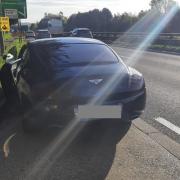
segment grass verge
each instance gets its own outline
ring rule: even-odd
[[[11,40],[13,38],[11,33],[4,33],[3,36],[4,41],[7,40]]]
[[[153,44],[155,45],[151,45],[150,48],[150,49],[154,50],[163,51],[171,52],[180,53],[180,47],[178,46],[163,45],[159,44]]]
[[[17,55],[18,54],[21,48],[25,43],[26,43],[23,39],[22,42],[19,42],[19,39],[15,39],[12,43],[6,44],[5,43],[6,48],[4,54],[7,54],[12,47],[16,47],[17,51]],[[8,34],[4,34],[4,40],[11,40],[12,38],[12,36],[9,32]],[[2,56],[0,56],[0,69],[4,63]]]

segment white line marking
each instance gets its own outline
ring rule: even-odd
[[[180,135],[180,128],[171,123],[165,119],[161,117],[157,117],[159,118],[155,118],[156,121],[170,129],[179,135]]]

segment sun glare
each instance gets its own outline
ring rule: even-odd
[[[180,4],[180,0],[176,0],[176,1],[178,4],[179,6]]]
[[[44,178],[45,174],[49,171],[56,159],[61,156],[66,149],[71,143],[72,141],[77,135],[84,127],[85,124],[84,124],[80,126],[79,123],[80,119],[73,119],[70,123],[64,130],[64,131],[58,135],[54,142],[52,142],[51,147],[46,148],[42,155],[34,165],[27,173],[27,178],[25,179],[31,179],[38,176],[39,177]],[[116,40],[112,46],[114,45],[118,45],[118,43],[121,43],[121,38],[128,38],[128,34],[133,32],[137,32],[138,29],[140,33],[140,29],[146,24],[148,25],[145,27],[147,30],[146,34],[147,34],[139,43],[134,51],[134,53],[130,55],[130,57],[128,61],[128,65],[132,66],[136,64],[140,58],[142,54],[143,51],[147,49],[150,44],[156,39],[159,33],[161,33],[166,26],[178,11],[178,7],[174,5],[169,11],[169,12],[162,17],[157,18],[156,13],[155,11],[150,12],[138,22],[127,32],[121,37],[117,40]],[[103,88],[101,92],[101,96],[94,98],[88,103],[90,104],[102,104],[109,94],[113,88],[115,88],[119,81],[121,81],[123,77],[119,78],[118,71],[115,75],[111,77],[109,81]],[[102,96],[102,94],[106,94],[108,91],[107,96]],[[176,1],[180,4],[180,0]],[[120,72],[124,69],[119,69]]]

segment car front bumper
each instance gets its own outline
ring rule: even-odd
[[[138,118],[144,111],[146,104],[146,90],[144,87],[144,90],[140,91],[140,92],[133,96],[131,96],[127,98],[119,100],[118,99],[113,101],[108,101],[104,103],[108,105],[113,105],[122,104],[122,115],[121,117],[127,116],[128,113],[128,115],[130,120],[132,120]]]
[[[117,105],[121,105],[122,107],[121,112],[121,116],[120,118],[122,119],[128,115],[128,120],[132,120],[137,118],[144,112],[146,101],[146,90],[144,87],[144,89],[133,95],[126,98],[119,99],[113,98],[115,99],[108,99],[101,104],[104,105],[110,105],[114,106]],[[62,102],[58,104],[54,100],[53,101],[54,97],[50,102],[46,101],[39,106],[36,106],[35,110],[39,113],[34,113],[36,114],[43,115],[45,120],[45,117],[47,117],[52,120],[54,115],[55,115],[56,118],[60,116],[58,115],[67,115],[71,114],[78,105],[85,105],[89,104],[83,99],[79,99],[81,98],[71,100],[61,101],[58,100],[58,102]]]
[[[137,92],[125,93],[121,95],[114,95],[110,96],[103,101],[102,102],[104,103],[100,103],[101,101],[101,99],[100,99],[96,101],[98,102],[93,104],[102,105],[122,105],[122,113],[121,117],[123,117],[127,115],[128,114],[130,120],[132,120],[138,118],[144,111],[146,103],[146,88],[144,88]],[[96,100],[96,97],[86,98],[79,97],[75,97],[75,98],[65,101],[64,102],[63,104],[68,107],[69,106],[86,105],[92,103],[95,98]]]

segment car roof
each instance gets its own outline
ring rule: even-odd
[[[88,28],[77,28],[73,29],[73,31],[77,31],[84,30],[90,31],[90,29]]]
[[[90,38],[86,38],[72,37],[61,37],[59,38],[48,38],[36,40],[32,42],[31,42],[28,44],[34,45],[49,44],[57,43],[66,44],[102,44],[100,45],[106,44],[101,41],[94,39]]]

